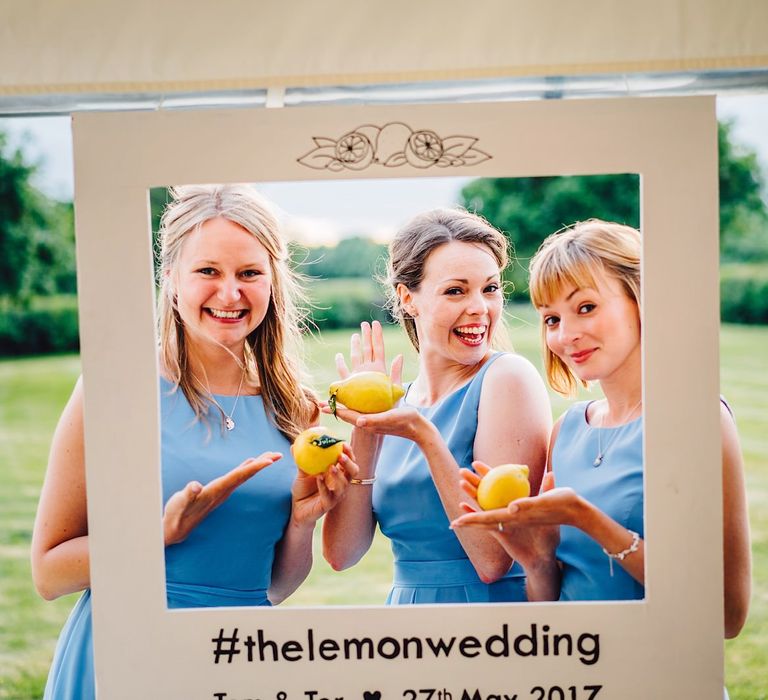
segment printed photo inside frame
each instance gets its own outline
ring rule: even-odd
[[[401,228],[407,230],[424,213],[463,205],[486,216],[514,238],[514,249],[502,274],[483,289],[488,309],[466,308],[465,289],[452,282],[438,289],[420,323],[452,314],[454,324],[496,322],[503,298],[509,301],[504,318],[506,340],[496,348],[518,352],[542,371],[541,324],[529,304],[527,269],[533,253],[562,222],[596,218],[639,227],[639,177],[633,173],[539,178],[481,178],[435,177],[284,182],[247,184],[253,209],[241,209],[239,222],[268,231],[275,230],[288,242],[289,268],[298,273],[308,299],[299,302],[308,313],[303,346],[308,384],[320,400],[330,399],[329,388],[339,381],[334,355],[340,351],[349,360],[350,340],[361,321],[380,320],[384,325],[387,358],[403,353],[404,404],[413,405],[410,383],[419,371],[419,354],[389,313],[386,242]],[[288,496],[296,473],[287,444],[266,427],[249,428],[249,420],[258,422],[264,398],[237,369],[231,355],[215,346],[219,364],[235,372],[228,396],[213,391],[215,402],[203,419],[194,420],[187,403],[170,383],[160,382],[163,502],[194,479],[206,485],[269,447],[284,454],[278,463],[241,485],[179,544],[165,548],[167,599],[171,608],[265,604],[264,584],[276,559],[270,548],[283,531],[289,513]],[[388,451],[397,440],[388,440],[378,462],[376,486],[368,485],[378,523],[373,540],[357,561],[339,562],[329,528],[316,528],[316,555],[309,575],[280,606],[381,605],[388,601],[460,603],[517,602],[524,596],[520,567],[513,567],[500,583],[487,587],[463,555],[422,454],[413,442],[398,461]],[[177,347],[174,309],[192,325],[187,331],[204,344],[223,342],[256,323],[251,307],[263,276],[259,264],[239,270],[240,283],[231,282],[211,257],[185,256],[203,236],[193,236],[178,255],[176,242],[195,226],[194,204],[210,218],[213,192],[220,192],[221,209],[230,211],[240,185],[206,185],[151,189],[161,360],[172,374]],[[598,432],[582,467],[591,487],[611,491],[610,513],[633,531],[643,532],[642,465],[640,419],[627,428],[636,438],[615,443]],[[505,442],[502,457],[492,461],[475,442],[474,416],[487,425],[500,404],[488,398],[489,380],[483,372],[428,410],[438,426],[448,430],[450,448],[461,467],[469,467],[473,457],[493,463],[528,461],[533,435],[518,452],[512,437]],[[564,597],[598,600],[642,599],[645,590],[619,567],[612,568],[598,546],[580,538],[561,543],[558,555],[568,562],[567,546],[579,562],[595,561],[602,587],[564,587]],[[527,396],[505,406],[500,434],[514,429],[532,410]],[[367,531],[371,507],[345,515],[344,540]],[[466,359],[484,356],[487,346],[468,346],[452,336],[444,349]],[[348,439],[352,426],[327,414],[320,421],[329,436]],[[192,369],[185,391],[209,392],[208,370]],[[551,391],[552,411],[556,418],[574,401]],[[267,369],[279,353],[273,346],[265,357],[258,352],[260,337],[252,337],[260,364]],[[595,470],[593,462],[602,449],[619,468]],[[214,305],[199,318],[190,317],[189,299],[202,299],[205,308]],[[440,268],[441,279],[467,276],[464,256],[454,274]],[[598,387],[579,392],[581,401],[599,399]],[[447,215],[454,227],[469,218],[458,211]],[[555,465],[558,486],[568,485],[568,475]],[[627,455],[637,455],[636,470],[626,473]],[[460,402],[462,432],[451,429]],[[330,546],[327,561],[321,552],[321,530]],[[260,327],[265,343],[271,328],[267,317]],[[260,218],[262,205],[275,217]],[[544,452],[533,469],[543,469]],[[325,448],[334,456],[341,446]]]
[[[86,449],[94,608],[95,658],[99,697],[268,698],[358,698],[427,697],[637,698],[653,696],[722,696],[722,575],[717,424],[718,367],[716,129],[713,98],[688,98],[503,104],[218,111],[76,116],[74,120],[77,224],[82,346],[86,393]],[[641,180],[641,223],[644,236],[643,262],[646,596],[642,602],[369,608],[310,608],[167,610],[165,602],[160,490],[157,373],[148,190],[171,183],[249,182],[451,176],[508,177],[638,172]],[[402,145],[375,138],[393,123],[410,130]]]

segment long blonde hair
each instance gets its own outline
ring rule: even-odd
[[[196,185],[171,188],[172,201],[165,208],[160,223],[158,280],[158,325],[161,361],[168,379],[181,389],[199,419],[203,420],[214,405],[208,392],[203,391],[191,373],[187,341],[174,290],[174,276],[186,238],[207,221],[217,217],[223,217],[239,225],[255,237],[269,254],[272,281],[271,298],[264,320],[247,338],[245,344],[245,381],[259,385],[267,415],[285,437],[291,440],[317,417],[318,407],[312,392],[301,385],[303,370],[300,353],[303,316],[296,301],[304,297],[298,279],[289,266],[287,248],[280,236],[278,222],[268,203],[249,185]]]
[[[595,276],[601,274],[614,277],[620,282],[627,296],[636,303],[639,312],[641,305],[641,236],[639,231],[626,225],[594,219],[572,225],[547,237],[531,261],[529,289],[532,303],[536,309],[549,305],[566,287],[596,287]],[[588,383],[577,378],[568,366],[546,346],[546,327],[542,318],[541,331],[545,373],[549,384],[555,391],[567,397],[573,396],[580,385],[586,387]]]
[[[508,264],[508,242],[503,234],[482,217],[462,209],[435,209],[418,215],[401,228],[390,243],[387,274],[388,305],[393,316],[402,325],[415,349],[419,352],[419,342],[415,321],[404,309],[397,294],[397,285],[402,284],[410,290],[417,291],[423,280],[428,257],[436,248],[453,241],[465,242],[484,246],[493,255],[501,274]],[[492,341],[492,346],[499,349],[511,349],[508,330],[502,314],[497,324]]]

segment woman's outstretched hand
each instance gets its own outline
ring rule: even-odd
[[[492,532],[512,558],[521,562],[524,566],[534,563],[536,558],[553,558],[555,549],[559,543],[559,525],[569,524],[575,493],[569,488],[556,488],[552,471],[545,473],[539,495],[516,500],[504,508],[482,511],[476,507],[477,489],[481,479],[491,468],[482,462],[476,460],[472,465],[475,470],[461,469],[461,487],[473,499],[473,503],[462,502],[461,507],[467,512],[451,523],[451,528],[476,527]]]
[[[377,371],[387,373],[387,368],[382,324],[374,320],[372,323],[362,322],[360,334],[354,333],[350,339],[350,361],[351,369],[347,364],[342,353],[337,353],[335,358],[337,371],[341,379],[345,379],[352,373],[367,371]],[[394,359],[389,370],[389,375],[392,382],[396,384],[401,384],[403,356],[398,354]]]
[[[163,519],[164,538],[166,547],[184,541],[193,529],[207,517],[209,513],[223,503],[232,493],[237,488],[260,471],[283,457],[279,452],[265,452],[257,457],[248,459],[227,473],[204,486],[196,481],[189,482],[184,489],[173,494],[165,505]]]
[[[298,524],[314,524],[317,520],[334,507],[343,499],[349,484],[349,480],[358,476],[359,470],[350,447],[345,443],[343,447],[343,452],[337,463],[329,468],[325,473],[318,475],[308,475],[299,470],[292,488],[292,519]]]
[[[459,527],[471,525],[489,529],[498,529],[498,524],[523,525],[578,525],[577,511],[579,498],[571,488],[555,488],[554,476],[552,472],[546,472],[543,479],[540,495],[515,500],[506,507],[487,511],[479,511],[471,504],[463,503],[462,507],[468,512],[452,522],[452,527]],[[492,468],[479,461],[474,461],[473,466],[475,472],[465,469],[461,469],[462,489],[475,500],[480,479]]]
[[[380,435],[394,435],[418,442],[427,435],[430,424],[414,407],[402,406],[381,413],[365,414],[349,409],[337,407],[335,416],[356,427]],[[322,412],[331,413],[330,409],[326,404],[322,404]]]
[[[387,374],[383,330],[380,322],[375,321],[371,324],[365,322],[361,323],[361,332],[352,335],[350,341],[350,358],[351,370],[348,366],[342,353],[336,354],[336,368],[341,379],[345,379],[353,373],[365,371],[377,371]],[[376,414],[364,414],[336,404],[335,416],[357,428],[364,428],[374,433],[382,435],[388,434],[415,439],[415,426],[420,417],[417,411],[411,408],[402,407]],[[393,384],[401,384],[403,356],[398,354],[394,359],[389,370],[389,377]],[[322,411],[328,414],[332,413],[326,401],[321,406]]]

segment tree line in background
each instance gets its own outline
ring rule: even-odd
[[[20,149],[9,149],[5,136],[0,132],[0,356],[76,350],[78,345],[73,203],[53,201],[32,185],[37,167],[26,162]],[[639,177],[633,174],[526,178],[484,178],[471,181],[461,192],[459,204],[482,215],[508,236],[514,255],[507,274],[511,300],[527,300],[526,265],[544,237],[566,225],[593,217],[639,226]],[[730,123],[719,124],[719,152],[721,288],[721,315],[724,321],[744,323],[768,323],[768,211],[765,184],[756,153],[733,142]],[[292,243],[291,254],[295,268],[309,280],[313,322],[320,328],[349,327],[369,318],[387,319],[382,289],[376,281],[385,275],[386,246],[360,236],[343,239],[338,245],[307,248]],[[155,235],[168,192],[160,187],[149,192]]]

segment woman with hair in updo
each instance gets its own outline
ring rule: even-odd
[[[176,187],[161,220],[158,300],[163,510],[168,607],[267,606],[287,598],[307,576],[312,562],[312,535],[316,521],[339,501],[357,468],[348,450],[324,476],[310,477],[297,470],[290,453],[291,442],[300,431],[317,422],[319,411],[315,398],[301,383],[299,315],[294,301],[299,290],[288,266],[286,247],[267,203],[250,187],[242,185]],[[32,546],[33,579],[39,592],[46,600],[85,589],[60,637],[44,697],[59,700],[94,697],[89,559],[83,456],[83,387],[79,380],[56,429],[36,520]]]
[[[498,351],[505,339],[502,274],[507,264],[507,240],[483,218],[465,211],[441,209],[419,215],[400,230],[390,245],[388,272],[392,310],[418,353],[418,370],[399,407],[384,413],[366,416],[339,407],[338,416],[353,425],[352,442],[362,474],[349,489],[344,501],[324,518],[324,556],[337,571],[354,565],[370,547],[376,526],[391,540],[394,557],[394,581],[387,604],[518,601],[526,599],[524,574],[491,534],[467,529],[454,534],[448,524],[461,514],[460,502],[466,498],[460,487],[459,469],[479,459],[494,465],[508,462],[529,464],[532,491],[537,493],[545,465],[547,440],[551,424],[551,410],[543,381],[533,366],[518,353]],[[351,371],[374,370],[387,372],[381,325],[362,323],[361,333],[351,336]],[[402,359],[397,357],[392,367],[391,378],[399,382]],[[342,378],[350,372],[342,356],[336,362]],[[536,586],[537,573],[532,571],[528,585]]]

